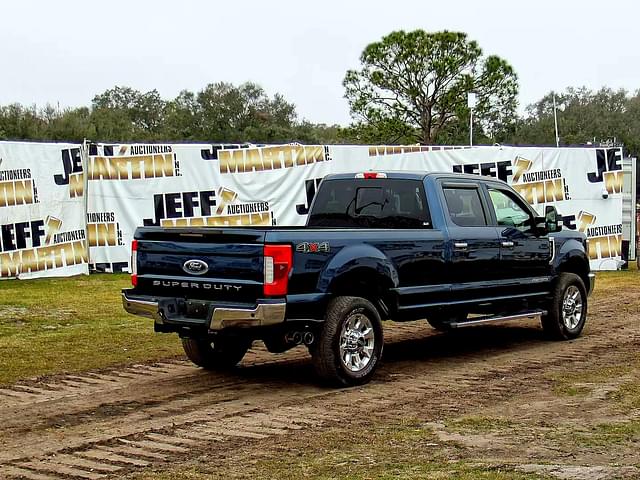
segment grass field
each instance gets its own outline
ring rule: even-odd
[[[168,435],[181,435],[169,427],[176,404],[179,412],[203,413],[215,401],[217,408],[237,409],[240,404],[284,415],[278,408],[306,402],[332,414],[324,424],[258,440],[225,440],[184,454],[169,462],[155,462],[143,471],[130,472],[136,480],[270,479],[343,478],[355,480],[405,478],[512,480],[572,478],[638,478],[640,467],[637,452],[640,441],[640,359],[637,355],[637,343],[614,340],[638,338],[637,320],[640,303],[640,273],[636,270],[598,273],[597,287],[590,307],[593,319],[582,339],[566,346],[578,354],[573,359],[566,357],[561,343],[532,341],[510,347],[498,344],[498,350],[485,357],[483,348],[469,352],[463,374],[473,377],[486,368],[495,371],[482,380],[492,394],[484,397],[477,387],[442,384],[449,376],[449,356],[439,353],[398,355],[382,368],[387,377],[366,387],[323,393],[294,378],[290,390],[281,380],[288,377],[256,367],[255,377],[234,378],[230,387],[210,388],[221,377],[209,377],[196,372],[189,382],[159,382],[156,389],[167,391],[146,403],[131,394],[137,388],[129,388],[107,400],[79,394],[68,408],[66,398],[46,404],[47,417],[38,423],[28,413],[20,430],[34,436],[30,421],[52,442],[84,435],[78,424],[88,420],[116,436],[134,417],[140,424],[137,435],[142,438],[158,411],[170,412],[162,431]],[[154,334],[151,321],[126,314],[120,305],[120,289],[129,285],[128,275],[97,275],[66,279],[0,282],[0,383],[11,383],[21,378],[129,364],[183,354],[176,335]],[[364,405],[391,384],[398,403],[383,404],[378,412],[364,411],[355,416],[347,407]],[[434,377],[434,393],[411,396],[413,379],[431,382]],[[438,414],[438,403],[443,395],[459,403],[460,409],[444,409]],[[260,401],[263,390],[268,391],[283,389],[283,396],[273,396],[274,407]],[[187,389],[174,405],[176,385]],[[523,374],[522,365],[537,369],[532,374]],[[582,361],[583,352],[591,352],[588,366]],[[616,337],[607,322],[618,327]],[[39,403],[17,408],[41,408]],[[17,449],[29,442],[14,442]],[[11,432],[0,441],[5,446]],[[596,340],[606,336],[605,344]]]
[[[24,281],[12,280],[0,282],[0,384],[7,384],[23,378],[57,373],[79,371],[182,355],[179,339],[174,335],[154,334],[151,320],[127,314],[121,306],[120,290],[129,286],[129,276],[125,274],[97,274],[64,279],[44,279]],[[598,272],[596,295],[605,295],[610,292],[623,290],[640,279],[634,265],[633,270],[617,272]]]
[[[0,384],[12,383],[21,378],[64,372],[79,371],[173,356],[183,352],[176,335],[154,334],[151,320],[127,314],[123,309],[120,296],[120,290],[129,286],[129,274],[97,274],[63,279],[41,279],[25,281],[11,280],[0,282]]]
[[[341,425],[271,446],[263,445],[253,451],[248,462],[242,451],[213,466],[210,455],[192,459],[191,464],[166,467],[136,476],[136,480],[202,480],[210,478],[297,479],[313,478],[324,479],[342,478],[351,480],[424,478],[444,480],[471,479],[500,480],[604,478],[637,478],[637,470],[630,470],[623,476],[626,468],[640,468],[636,453],[640,438],[638,411],[640,407],[640,360],[635,360],[631,360],[612,365],[585,370],[580,366],[569,365],[545,377],[550,383],[541,382],[542,389],[506,397],[495,405],[481,405],[469,415],[453,415],[443,421],[438,431],[420,419],[405,416],[408,407],[389,417],[370,415],[368,424],[347,428]],[[636,292],[640,274],[635,267],[629,271],[599,273],[593,299],[600,302],[624,292]],[[612,315],[635,315],[638,310],[638,300],[618,304]],[[242,461],[242,470],[236,466]]]

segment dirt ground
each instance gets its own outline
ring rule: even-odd
[[[227,374],[204,372],[181,360],[27,380],[0,390],[0,478],[42,479],[160,478],[165,479],[224,478],[541,478],[582,479],[640,478],[640,283],[621,292],[598,292],[591,302],[588,324],[583,337],[571,342],[547,342],[536,322],[474,327],[447,334],[435,332],[424,322],[388,326],[384,361],[371,385],[339,391],[318,386],[305,348],[299,348],[279,356],[270,355],[257,344],[237,371]]]

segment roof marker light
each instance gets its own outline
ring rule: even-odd
[[[361,173],[357,173],[354,178],[363,179],[382,179],[387,178],[387,174],[386,173],[378,172],[365,172]]]

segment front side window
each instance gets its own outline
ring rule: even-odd
[[[505,191],[489,188],[489,193],[496,216],[498,225],[515,228],[523,232],[530,232],[532,224],[531,215],[516,199],[515,196]]]
[[[461,226],[487,226],[487,221],[480,197],[480,193],[477,188],[449,187],[444,186],[444,192],[445,198],[450,217],[455,224]]]

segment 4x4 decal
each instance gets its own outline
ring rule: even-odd
[[[307,242],[303,242],[296,245],[296,251],[304,253],[316,253],[321,252],[326,253],[330,251],[329,242],[321,242],[319,243],[315,242],[311,243]]]

